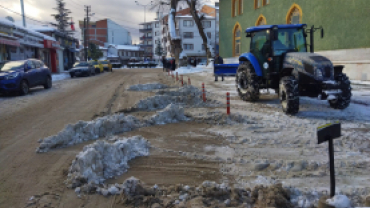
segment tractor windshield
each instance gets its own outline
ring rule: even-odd
[[[287,52],[307,52],[306,43],[306,39],[304,36],[303,29],[301,28],[290,28],[288,29],[279,29],[278,32],[278,40],[273,41],[273,48],[274,56],[279,56]]]

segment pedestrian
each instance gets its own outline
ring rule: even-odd
[[[220,54],[216,54],[215,58],[214,59],[214,65],[219,64],[223,64],[224,62],[223,63],[223,58],[218,55]]]
[[[167,61],[164,55],[162,58],[163,71],[167,71],[166,68]]]
[[[174,58],[171,63],[171,70],[174,71],[176,70],[176,63]]]

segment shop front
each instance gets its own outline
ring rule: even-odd
[[[56,73],[60,72],[60,68],[59,63],[61,58],[59,56],[58,51],[61,50],[61,46],[60,46],[59,42],[51,40],[44,40],[44,48],[43,53],[41,58],[47,66],[51,69],[52,73]]]
[[[20,45],[20,43],[16,40],[11,40],[0,37],[0,63],[5,61],[7,60],[11,60],[11,51],[17,50],[17,46],[18,48]]]

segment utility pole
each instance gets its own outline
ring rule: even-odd
[[[23,25],[25,28],[26,26],[25,14],[24,9],[24,4],[23,0],[20,0],[22,13]]]
[[[88,41],[89,25],[89,12],[91,12],[91,6],[85,5],[84,8],[85,6],[86,17],[84,21],[85,26],[84,29],[84,39],[85,55],[85,60],[88,61],[88,51],[87,49],[88,45]]]

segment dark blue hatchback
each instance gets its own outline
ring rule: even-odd
[[[19,92],[22,96],[28,93],[30,88],[38,86],[44,86],[45,89],[48,89],[52,87],[52,78],[51,73],[49,69],[42,61],[34,59],[30,59],[26,60],[16,61],[11,61],[1,64],[0,65],[0,93]]]

